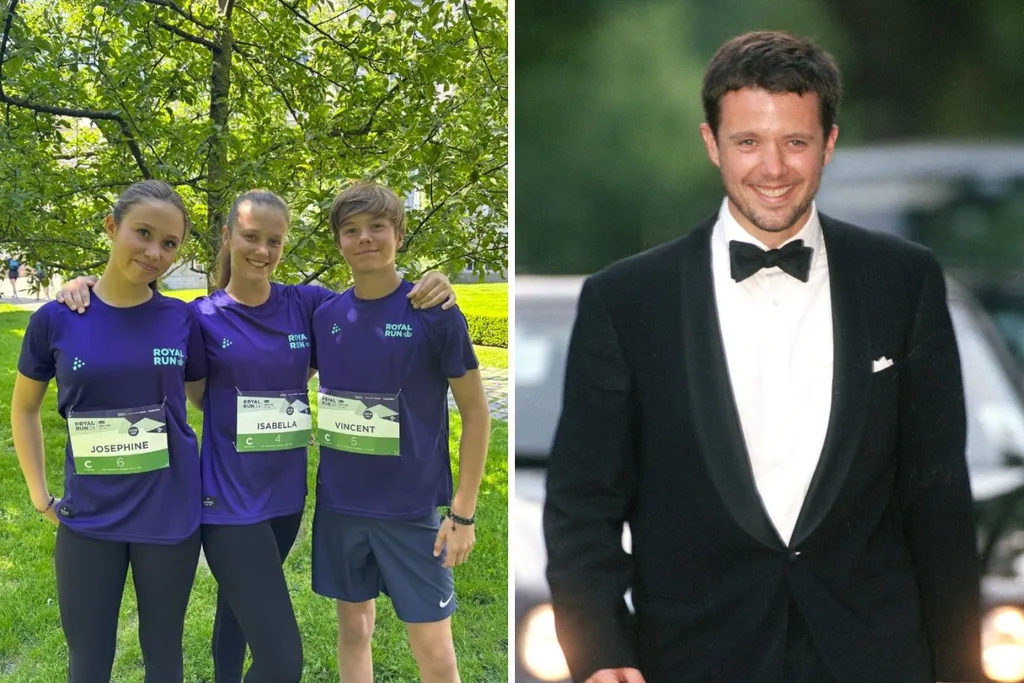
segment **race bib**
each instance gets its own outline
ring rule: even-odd
[[[162,469],[169,467],[169,456],[164,405],[109,411],[70,412],[67,421],[76,473],[82,475],[134,474]]]
[[[303,391],[293,392],[239,392],[237,397],[236,446],[237,452],[255,452],[289,450],[307,446],[312,429],[312,421],[307,393]]]
[[[318,394],[318,419],[317,444],[340,451],[374,455],[395,456],[400,455],[399,404],[397,395],[356,393],[329,390],[321,388]]]

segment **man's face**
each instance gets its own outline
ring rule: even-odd
[[[775,94],[761,89],[745,88],[727,93],[721,100],[718,136],[713,135],[708,124],[702,124],[701,129],[709,158],[719,168],[733,217],[751,234],[770,247],[776,247],[797,233],[802,228],[810,214],[811,203],[819,187],[823,168],[830,161],[839,129],[833,125],[828,138],[824,138],[819,116],[818,94]]]

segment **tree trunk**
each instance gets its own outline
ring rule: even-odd
[[[213,290],[221,228],[225,224],[228,202],[228,160],[227,145],[233,40],[231,28],[231,17],[234,0],[218,0],[219,8],[224,18],[216,40],[217,47],[213,50],[211,77],[210,117],[211,129],[209,144],[207,179],[207,234],[202,245],[210,263],[214,265],[207,274],[208,292]]]

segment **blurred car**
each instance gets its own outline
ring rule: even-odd
[[[828,215],[876,230],[892,233],[931,247],[947,270],[971,291],[993,318],[1020,365],[1024,367],[1024,182],[1024,145],[1018,143],[947,142],[894,144],[838,149],[825,172],[816,203]]]
[[[1024,150],[1024,143],[997,143],[944,142],[892,144],[847,148],[840,145],[826,169],[816,200],[819,209],[830,216],[878,231],[892,233],[932,248],[943,265],[968,286],[970,275],[1020,271],[1024,266]]]
[[[965,385],[968,425],[967,456],[978,521],[979,549],[984,575],[982,589],[985,612],[982,628],[986,672],[992,681],[1024,681],[1024,504],[1024,398],[1021,372],[986,314],[963,287],[950,280],[948,300],[961,355]],[[527,683],[568,681],[568,670],[557,642],[545,576],[546,558],[541,525],[546,462],[560,413],[565,363],[582,277],[521,277],[516,277],[515,373],[516,409],[514,526],[516,651],[516,682]]]

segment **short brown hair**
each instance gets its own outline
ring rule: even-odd
[[[781,31],[758,31],[744,34],[731,39],[721,46],[712,59],[705,73],[702,90],[702,98],[706,122],[717,137],[722,97],[729,92],[749,87],[762,89],[775,94],[792,93],[800,95],[810,92],[818,95],[820,118],[826,140],[837,118],[842,90],[840,72],[834,59],[828,52],[809,41]]]
[[[329,211],[329,221],[336,245],[338,243],[341,225],[351,216],[363,213],[390,220],[399,236],[405,233],[406,221],[404,203],[392,189],[375,183],[360,182],[346,189],[335,198]]]

